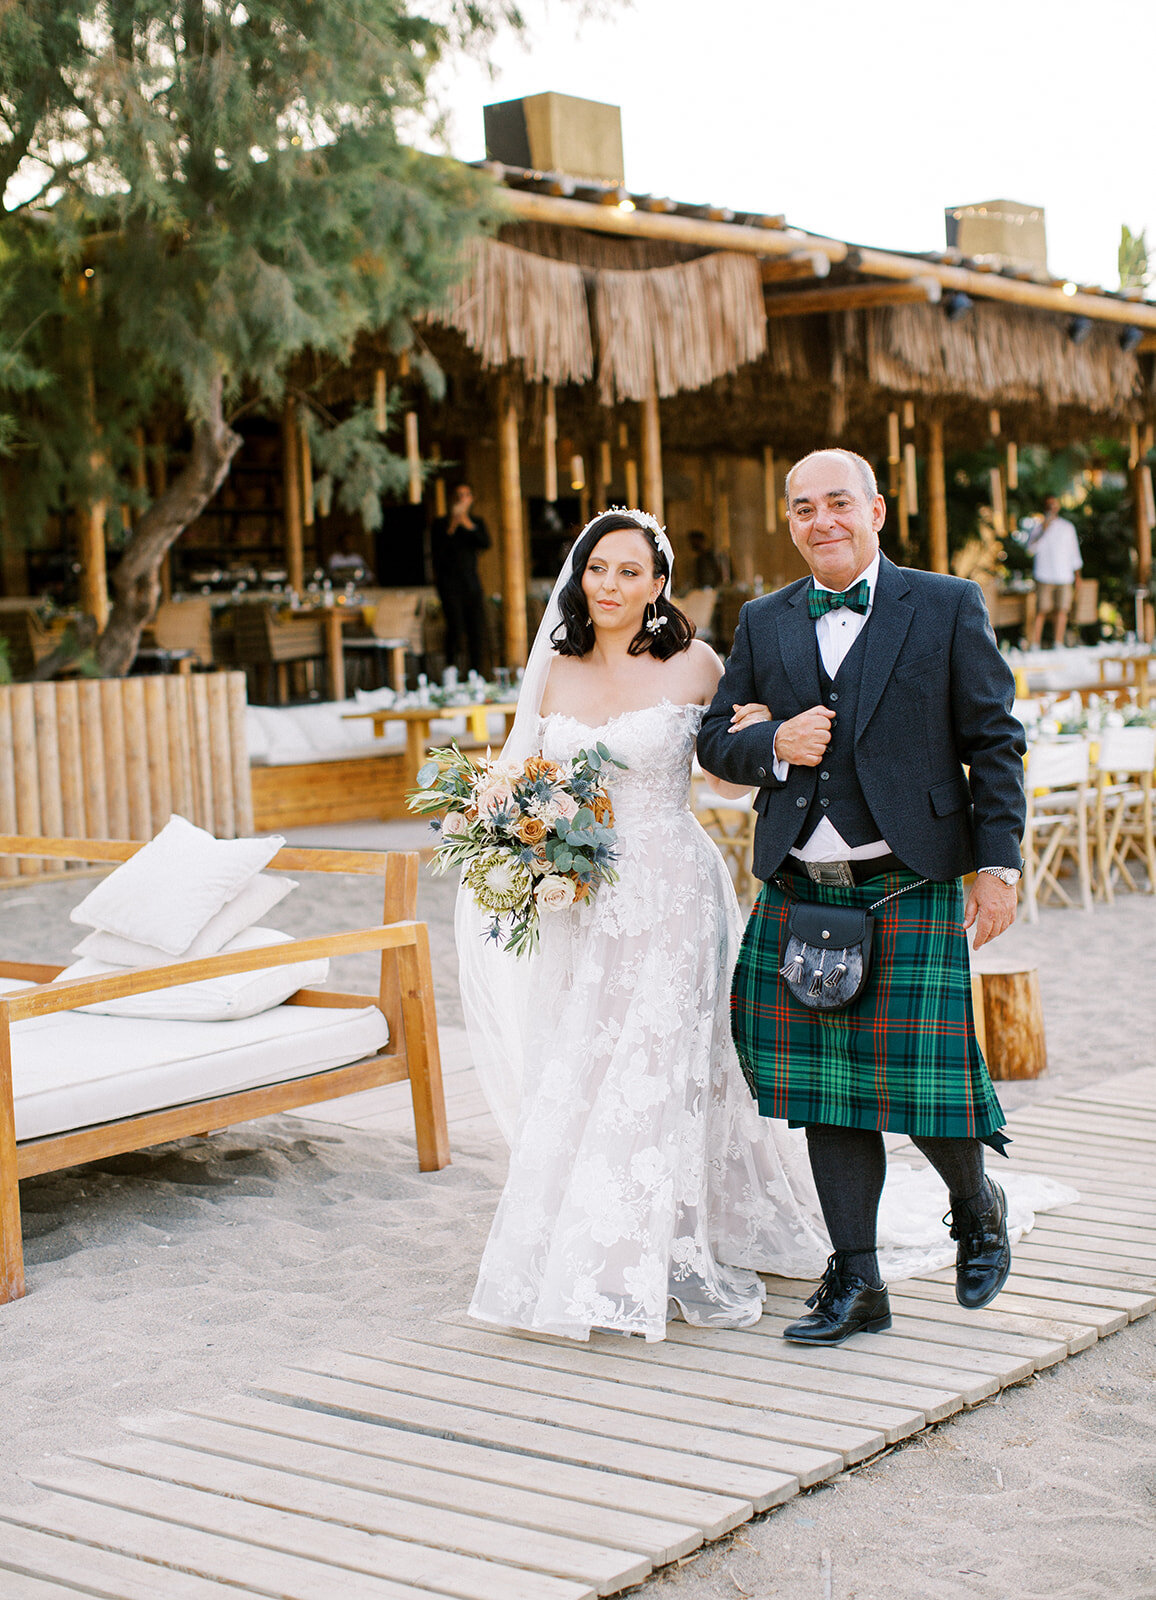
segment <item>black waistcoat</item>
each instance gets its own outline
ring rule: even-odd
[[[836,712],[831,739],[816,775],[815,791],[796,841],[796,848],[805,843],[825,815],[851,848],[878,841],[882,836],[881,830],[873,818],[856,776],[853,751],[861,674],[868,629],[864,626],[833,680],[827,675],[816,643],[822,702]]]

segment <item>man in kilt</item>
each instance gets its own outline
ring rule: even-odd
[[[966,931],[972,928],[977,949],[1014,921],[1024,819],[1023,729],[1011,713],[1014,679],[999,653],[979,587],[956,577],[898,568],[879,552],[885,505],[867,460],[833,448],[806,456],[787,476],[790,535],[813,575],[743,606],[727,668],[698,738],[699,758],[708,772],[756,788],[755,874],[764,881],[739,954],[732,995],[734,1041],[762,1113],[805,1127],[812,1170],[834,1251],[808,1314],[784,1329],[787,1340],[836,1345],[857,1331],[888,1328],[891,1314],[876,1255],[876,1218],[885,1172],[884,1131],[907,1133],[946,1182],[957,1249],[957,1299],[968,1308],[984,1306],[999,1292],[1010,1270],[1004,1191],[984,1173],[983,1144],[1001,1149],[1003,1118],[974,1035]],[[874,958],[866,988],[846,1009],[813,1010],[793,997],[781,975],[791,903],[866,909],[893,895],[875,910]],[[978,869],[965,908],[961,876]]]

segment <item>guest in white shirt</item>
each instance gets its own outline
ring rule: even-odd
[[[1040,647],[1046,618],[1052,616],[1054,643],[1057,648],[1064,646],[1069,615],[1083,565],[1076,530],[1072,522],[1060,515],[1060,502],[1056,496],[1047,496],[1044,513],[1029,538],[1027,548],[1033,555],[1037,606],[1030,643],[1034,649]]]

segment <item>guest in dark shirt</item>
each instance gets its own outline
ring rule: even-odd
[[[474,496],[469,484],[460,484],[454,490],[448,515],[435,519],[431,528],[431,565],[445,620],[445,658],[447,666],[458,666],[462,635],[466,639],[468,668],[482,672],[485,653],[485,603],[477,568],[477,553],[490,547],[491,539],[484,519],[472,511]]]

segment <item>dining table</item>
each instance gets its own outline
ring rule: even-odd
[[[475,745],[485,746],[490,740],[488,716],[497,713],[504,717],[506,735],[511,730],[517,707],[516,701],[491,701],[475,699],[458,703],[442,704],[417,704],[374,708],[366,711],[346,713],[342,720],[372,720],[374,738],[383,737],[387,723],[404,722],[406,735],[406,789],[416,787],[418,772],[425,761],[430,742],[431,725],[434,721],[466,717],[470,738]]]

